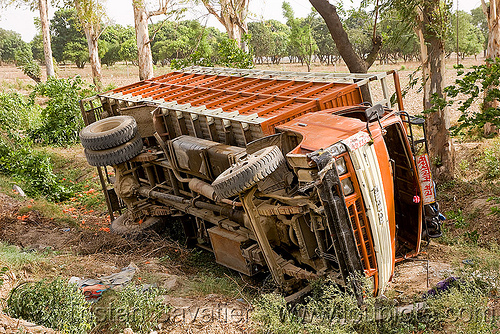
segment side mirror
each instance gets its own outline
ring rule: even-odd
[[[381,104],[377,104],[372,107],[366,109],[365,112],[367,122],[370,122],[377,119],[382,116],[383,116],[384,112],[384,109],[382,105]]]

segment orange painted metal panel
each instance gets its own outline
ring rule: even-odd
[[[243,115],[257,114],[261,118],[266,119],[261,123],[264,134],[272,134],[276,126],[287,122],[305,114],[333,107],[361,103],[361,94],[357,84],[345,83],[319,82],[246,77],[223,75],[174,72],[112,90],[112,93],[130,94],[135,97],[147,98],[152,102],[158,101],[159,103],[174,101],[180,104],[190,104],[194,106],[204,106],[208,109],[221,109],[226,112],[237,112]]]

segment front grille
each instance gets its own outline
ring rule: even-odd
[[[369,277],[376,273],[377,268],[372,236],[368,220],[366,214],[355,172],[349,157],[347,153],[343,155],[346,162],[347,173],[340,176],[340,179],[350,178],[354,187],[354,193],[345,197],[349,215],[358,250],[362,260],[365,272]]]
[[[357,198],[354,203],[348,204],[349,213],[352,226],[353,230],[356,240],[358,249],[363,261],[364,268],[367,272],[371,272],[376,270],[376,264],[371,235],[370,231],[370,227],[366,223],[366,216],[361,199],[362,198]]]

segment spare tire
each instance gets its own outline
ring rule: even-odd
[[[239,161],[226,170],[216,178],[212,184],[216,194],[221,198],[228,198],[249,189],[257,183],[265,178],[278,169],[285,161],[283,154],[277,146],[272,146],[262,149],[254,153]]]
[[[137,132],[137,124],[135,120],[132,116],[112,116],[114,117],[105,118],[89,125],[80,131],[80,140],[82,145],[85,149],[96,150],[102,150],[115,147],[127,142],[133,138]]]
[[[85,155],[89,164],[95,166],[111,166],[119,164],[127,161],[138,155],[143,150],[143,145],[142,138],[137,134],[133,139],[123,144],[116,147],[103,150],[95,151],[96,150],[85,149]]]

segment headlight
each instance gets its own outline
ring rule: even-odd
[[[341,181],[344,196],[347,196],[353,193],[354,191],[354,187],[352,182],[350,178],[346,178]]]
[[[337,156],[347,151],[346,150],[345,145],[340,142],[337,143],[332,145],[325,150],[329,152],[333,155],[331,156]]]
[[[342,157],[338,159],[337,158],[336,163],[337,171],[339,176],[345,174],[347,171],[346,162],[345,164],[345,159]]]

